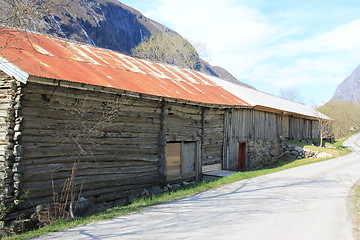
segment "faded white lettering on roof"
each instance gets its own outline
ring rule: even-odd
[[[50,56],[55,56],[43,48],[35,44],[33,44],[34,49],[39,53]]]
[[[141,64],[141,66],[147,70],[148,74],[152,75],[156,77],[168,79],[170,79],[170,77],[164,74],[161,71],[157,71],[159,70],[150,64],[152,63],[143,59],[137,59]]]

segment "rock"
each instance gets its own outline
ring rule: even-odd
[[[297,151],[291,151],[291,155],[298,156],[299,154],[299,152]]]
[[[114,207],[123,206],[125,206],[129,204],[129,202],[127,198],[121,198],[123,199],[119,199],[113,202]]]
[[[30,216],[30,219],[36,226],[39,222],[39,218],[36,212],[34,213]]]
[[[305,150],[304,148],[305,157],[307,157],[308,158],[313,156],[315,154],[311,151],[309,150]]]
[[[10,228],[13,232],[18,233],[19,233],[31,230],[35,228],[35,223],[30,220],[31,219],[26,219],[22,220],[16,220],[11,223]]]
[[[181,185],[179,184],[173,184],[171,185],[173,189],[179,188]]]
[[[185,181],[181,183],[183,184],[181,185],[190,185],[190,183]]]
[[[131,193],[133,194],[128,195],[128,201],[129,203],[133,203],[134,201],[140,197],[140,194],[136,192]]]
[[[324,152],[321,152],[317,154],[316,157],[319,158],[327,158],[332,157],[332,155]]]
[[[79,200],[75,206],[75,208],[74,215],[82,217],[87,216],[91,214],[93,210],[93,203],[89,201],[85,198],[84,197],[80,197]]]
[[[146,189],[145,189],[141,192],[140,196],[143,197],[150,197],[151,196],[149,191]]]
[[[158,186],[155,186],[150,189],[150,193],[152,196],[156,195],[160,195],[158,194],[162,193],[163,190]]]
[[[13,152],[15,156],[21,156],[22,152],[22,148],[21,145],[15,145],[14,148]]]
[[[294,149],[295,151],[302,152],[303,150],[303,148],[298,146],[297,145]]]

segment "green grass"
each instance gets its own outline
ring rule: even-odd
[[[261,170],[242,172],[216,180],[198,182],[192,185],[183,186],[175,191],[166,193],[150,198],[145,198],[137,200],[133,203],[127,206],[112,208],[100,213],[84,218],[78,218],[73,221],[69,221],[61,220],[49,226],[36,230],[24,233],[20,235],[15,235],[11,237],[3,238],[6,239],[14,239],[18,240],[31,238],[43,235],[47,233],[54,232],[97,221],[110,219],[114,217],[130,213],[136,212],[146,207],[163,203],[190,196],[200,192],[215,188],[242,180],[264,175],[288,169],[313,163],[323,161],[329,159],[304,158],[306,159],[299,159],[279,162]],[[337,151],[339,156],[347,154],[348,151],[341,149],[336,149],[332,151]],[[324,148],[315,147],[320,151],[324,150]]]

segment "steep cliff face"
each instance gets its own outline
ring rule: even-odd
[[[350,76],[349,76],[341,83],[339,85],[336,90],[334,95],[331,100],[344,100],[354,102],[360,102],[360,64],[353,72]]]
[[[115,0],[80,0],[71,2],[66,7],[57,9],[49,16],[45,20],[43,30],[48,33],[57,36],[84,42],[103,47],[130,54],[130,50],[140,42],[145,37],[150,36],[151,32],[168,32],[172,34],[176,33],[160,24],[147,18],[137,11]]]
[[[65,7],[57,8],[48,16],[40,24],[43,31],[52,35],[87,43],[101,47],[119,51],[124,53],[131,54],[131,49],[142,41],[145,37],[149,37],[153,32],[160,33],[177,34],[176,32],[146,17],[136,10],[115,0],[73,0]],[[196,70],[228,80],[249,87],[250,86],[239,81],[223,68],[219,67],[214,67],[205,61],[200,59],[199,63]]]

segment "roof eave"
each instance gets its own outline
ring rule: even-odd
[[[254,108],[256,110],[264,111],[279,114],[283,114],[289,116],[301,118],[305,118],[311,120],[317,120],[321,119],[326,120],[332,120],[332,119],[324,115],[325,116],[318,115],[320,116],[314,116],[306,115],[294,112],[286,111],[284,110],[267,107],[260,105],[255,105]]]
[[[5,59],[1,57],[0,58],[0,70],[4,72],[8,75],[15,78],[15,79],[24,84],[26,84],[29,78],[29,74],[10,62],[9,62]]]
[[[36,76],[31,75],[28,79],[29,82],[32,82],[46,85],[59,86],[68,88],[72,88],[82,90],[88,90],[92,91],[103,92],[113,94],[121,94],[137,98],[142,98],[146,99],[159,101],[164,100],[168,102],[178,103],[182,104],[195,105],[200,107],[217,108],[221,109],[236,108],[252,108],[252,106],[240,105],[229,105],[223,104],[209,103],[199,102],[188,100],[183,99],[160,96],[158,96],[147,94],[112,88],[101,86],[75,82],[64,80],[53,79]]]

